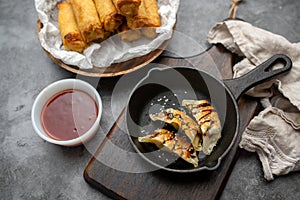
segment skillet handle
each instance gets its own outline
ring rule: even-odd
[[[242,94],[251,88],[265,81],[269,80],[278,75],[287,72],[291,69],[292,65],[292,61],[291,60],[288,56],[282,54],[278,54],[273,56],[269,59],[263,63],[258,66],[254,69],[246,74],[240,77],[233,79],[227,79],[223,81],[225,84],[229,89],[233,95],[236,100],[238,100],[241,95]],[[284,66],[279,69],[271,70],[271,67],[278,63],[282,63]]]

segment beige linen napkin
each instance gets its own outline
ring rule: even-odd
[[[261,98],[261,102],[265,109],[259,113],[259,115],[253,118],[244,132],[240,143],[240,147],[253,152],[257,152],[262,163],[263,167],[264,175],[267,180],[273,180],[275,175],[281,175],[286,174],[292,171],[300,170],[300,73],[300,43],[291,43],[283,37],[253,26],[249,23],[237,20],[230,20],[216,24],[211,30],[208,35],[208,41],[213,44],[217,43],[221,43],[230,51],[245,58],[233,67],[234,73],[234,77],[238,77],[248,72],[275,54],[285,54],[291,58],[293,62],[293,68],[288,74],[282,75],[276,79],[260,85],[248,91],[248,95]]]

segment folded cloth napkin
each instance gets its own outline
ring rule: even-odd
[[[287,74],[279,76],[278,78],[255,87],[246,93],[251,96],[259,97],[264,108],[265,109],[252,119],[243,134],[239,146],[251,152],[257,152],[262,163],[264,173],[264,177],[268,180],[273,180],[275,176],[286,174],[292,171],[300,170],[300,73],[300,43],[291,43],[283,37],[253,26],[249,23],[238,20],[229,20],[217,24],[211,29],[208,35],[208,41],[213,44],[220,43],[224,45],[230,51],[245,58],[233,66],[234,77],[238,77],[248,72],[275,54],[285,54],[290,57],[293,63],[292,70]]]

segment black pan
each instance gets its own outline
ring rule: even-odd
[[[240,95],[252,87],[290,70],[292,66],[291,60],[286,55],[275,55],[265,62],[247,74],[239,78],[221,81],[203,71],[189,67],[175,67],[155,68],[149,71],[148,75],[139,82],[134,89],[130,97],[126,112],[127,131],[129,134],[131,142],[135,149],[144,159],[158,168],[174,172],[193,172],[205,169],[211,170],[216,169],[235,141],[239,128],[239,116],[237,104]],[[222,126],[222,136],[215,147],[211,155],[207,156],[199,152],[198,156],[199,160],[199,165],[197,168],[171,153],[158,149],[155,145],[148,143],[139,143],[137,137],[151,134],[155,129],[165,127],[172,130],[172,127],[160,122],[154,122],[149,118],[149,114],[158,112],[163,109],[169,107],[180,109],[184,109],[180,106],[182,99],[204,99],[209,101],[214,106],[218,113]],[[279,69],[270,69],[277,63],[285,65]]]

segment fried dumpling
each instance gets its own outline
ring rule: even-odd
[[[169,131],[165,129],[157,129],[151,134],[146,136],[140,137],[138,137],[138,141],[141,142],[152,143],[156,145],[159,148],[165,147],[170,151],[176,154],[182,158],[184,160],[192,164],[196,167],[198,166],[198,159],[196,153],[196,152],[191,144],[177,134],[173,132]]]
[[[199,131],[199,127],[197,123],[190,117],[182,111],[171,108],[169,108],[159,113],[151,114],[150,113],[150,118],[154,121],[158,121],[156,120],[162,121],[171,125],[175,128],[177,129],[181,128],[182,130],[188,137],[190,139],[193,146],[196,151],[200,151],[202,147],[201,146],[201,139],[198,133]]]
[[[218,141],[221,137],[221,125],[217,111],[215,110],[207,100],[183,100],[182,102],[182,106],[186,107],[192,114],[195,118],[196,119],[201,131],[202,135],[202,141],[203,139],[202,147],[203,153],[207,155],[210,155]]]

